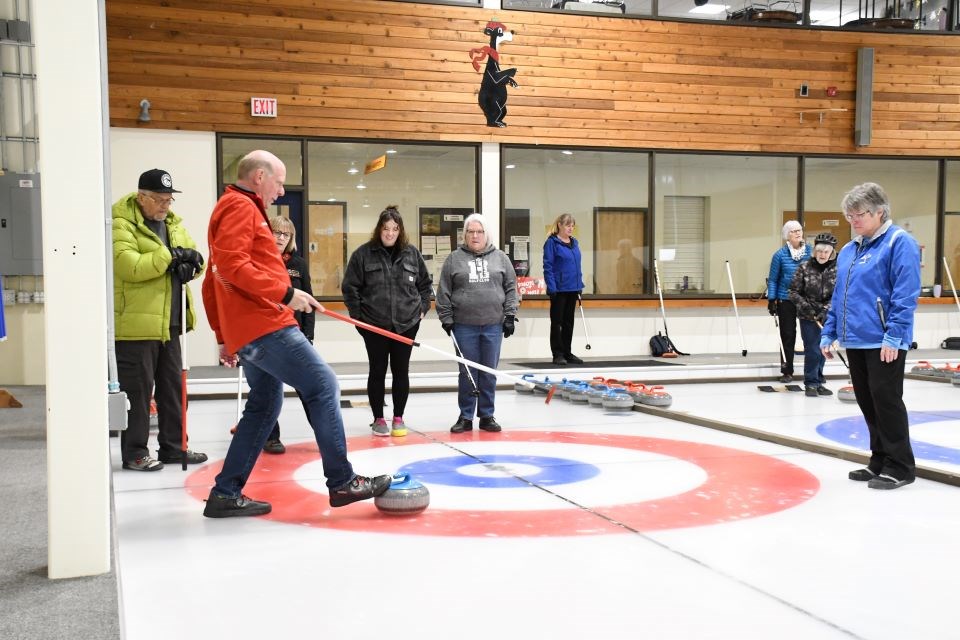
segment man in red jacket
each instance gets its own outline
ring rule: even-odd
[[[390,487],[391,476],[364,477],[355,474],[347,455],[338,384],[334,373],[300,331],[293,311],[311,313],[324,307],[309,294],[291,286],[288,273],[276,245],[265,209],[284,193],[285,166],[276,156],[264,150],[252,151],[239,162],[237,184],[228,186],[213,210],[208,228],[209,268],[202,287],[206,314],[220,346],[221,361],[233,364],[240,358],[251,391],[220,472],[207,500],[203,515],[213,518],[269,514],[271,504],[251,499],[241,492],[282,408],[284,383],[296,389],[309,409],[308,416],[320,451],[332,508],[381,495]]]

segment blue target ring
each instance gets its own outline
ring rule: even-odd
[[[821,423],[816,430],[818,434],[836,442],[853,446],[866,451],[870,450],[868,428],[862,416],[856,416],[831,420]],[[916,458],[953,464],[960,464],[960,450],[953,448],[922,441],[911,438],[911,444]],[[960,419],[960,411],[950,411],[928,412],[908,412],[908,420],[911,425]]]
[[[459,487],[482,488],[519,488],[528,486],[527,482],[511,475],[497,477],[474,475],[466,471],[467,467],[489,466],[495,471],[497,465],[523,465],[535,468],[529,472],[522,472],[514,474],[534,484],[552,486],[578,482],[590,479],[598,475],[600,471],[596,466],[580,461],[554,457],[531,455],[485,455],[480,459],[464,455],[421,460],[405,465],[399,469],[398,473],[408,473],[415,477],[427,479],[432,484],[440,484]],[[505,469],[504,474],[511,474],[509,470]]]

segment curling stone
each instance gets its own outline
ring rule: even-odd
[[[951,383],[955,386],[960,386],[960,372],[958,372],[953,374],[951,378]]]
[[[951,380],[958,373],[960,373],[960,365],[956,366],[953,366],[948,363],[943,367],[937,369],[939,376]]]
[[[938,376],[939,374],[936,368],[927,361],[920,361],[911,368],[910,372],[913,374],[933,376]]]
[[[580,383],[570,390],[568,399],[575,404],[588,404],[588,397],[587,393],[590,387],[585,383]]]
[[[852,385],[847,385],[840,388],[837,395],[839,401],[846,402],[856,402],[856,399]]]
[[[391,486],[382,494],[374,499],[374,503],[377,509],[383,513],[391,515],[413,515],[423,512],[429,504],[429,492],[427,488],[408,474],[395,474],[392,479]]]
[[[535,388],[532,386],[525,385],[519,382],[514,384],[514,388],[516,392],[526,394],[533,394]],[[533,383],[537,382],[533,378],[533,374],[523,374],[520,379]]]
[[[593,384],[586,390],[587,400],[590,405],[596,407],[602,407],[603,399],[604,394],[610,390],[604,385]]]
[[[662,386],[658,385],[647,387],[639,393],[639,402],[646,405],[660,407],[669,407],[672,403],[672,396],[664,390]]]
[[[625,389],[619,388],[615,388],[602,395],[602,406],[605,410],[618,411],[629,411],[633,409],[634,403],[634,399]]]

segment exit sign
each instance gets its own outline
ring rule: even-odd
[[[273,98],[255,97],[251,97],[251,116],[258,117],[277,117],[277,99]]]

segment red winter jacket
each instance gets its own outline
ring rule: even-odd
[[[211,216],[208,228],[209,264],[202,288],[203,300],[209,324],[215,332],[218,343],[225,345],[227,352],[233,354],[253,340],[288,326],[298,326],[292,309],[286,306],[294,292],[286,267],[276,246],[262,199],[255,194],[230,184],[218,201]]]

